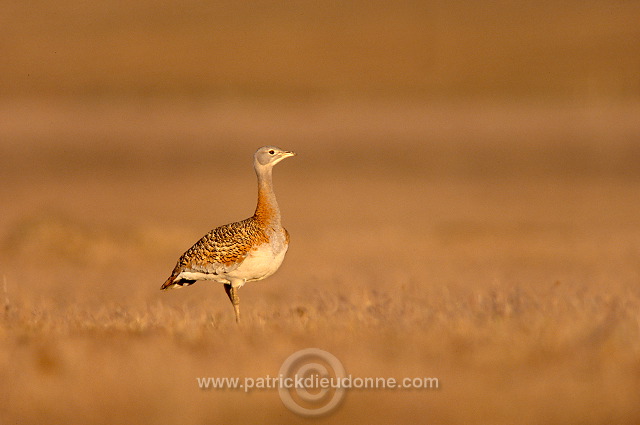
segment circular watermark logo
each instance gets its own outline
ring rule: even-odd
[[[287,358],[281,366],[279,374],[285,384],[279,388],[279,395],[284,405],[291,411],[302,416],[311,417],[318,417],[332,412],[339,406],[345,395],[345,388],[334,384],[344,378],[346,374],[342,364],[332,353],[315,348],[308,348],[294,353]]]

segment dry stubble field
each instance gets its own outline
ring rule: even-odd
[[[640,419],[640,183],[638,106],[435,105],[338,102],[295,104],[258,102],[53,104],[27,101],[2,105],[1,198],[0,234],[4,313],[0,322],[0,423],[312,423],[284,409],[276,391],[199,390],[197,376],[257,377],[276,374],[285,358],[300,348],[317,347],[335,354],[353,376],[438,377],[438,390],[352,390],[338,411],[316,423],[637,423]],[[223,288],[204,283],[162,294],[159,289],[179,254],[211,227],[251,215],[255,201],[255,181],[249,157],[258,146],[273,143],[299,153],[275,168],[275,186],[292,243],[283,267],[272,279],[247,285],[240,291],[243,323],[237,326]]]

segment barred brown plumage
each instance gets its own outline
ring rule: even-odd
[[[217,227],[206,234],[180,257],[171,275],[162,286],[161,290],[191,285],[198,280],[209,280],[223,283],[227,294],[233,305],[236,318],[239,322],[239,299],[237,290],[247,282],[263,279],[275,273],[283,261],[289,242],[289,233],[282,227],[279,208],[273,191],[272,178],[272,167],[285,158],[296,154],[273,146],[266,146],[257,150],[254,156],[254,167],[258,180],[258,201],[254,215],[244,220]]]

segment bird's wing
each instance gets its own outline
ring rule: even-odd
[[[175,279],[183,272],[192,272],[216,275],[227,273],[238,267],[246,257],[251,249],[255,246],[269,241],[266,235],[253,221],[253,217],[242,221],[228,224],[214,229],[205,235],[180,257],[171,276],[162,287],[162,289],[182,284]]]

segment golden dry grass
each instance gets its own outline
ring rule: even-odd
[[[317,347],[335,354],[353,376],[438,376],[442,388],[428,391],[352,390],[338,412],[317,422],[386,423],[637,423],[640,418],[637,395],[640,389],[640,220],[637,107],[630,105],[527,107],[520,105],[427,105],[419,103],[192,103],[54,104],[26,102],[1,107],[9,125],[3,128],[0,236],[2,244],[2,277],[6,279],[6,309],[0,323],[0,418],[2,423],[248,423],[299,423],[303,420],[283,408],[276,391],[202,391],[195,384],[198,376],[274,376],[285,358],[300,348]],[[211,227],[250,215],[255,201],[255,182],[249,158],[256,146],[273,142],[300,154],[275,170],[276,189],[293,242],[282,269],[269,280],[248,285],[240,291],[244,322],[238,328],[222,288],[204,283],[162,294],[158,289],[180,253]]]
[[[520,424],[640,423],[640,197],[640,78],[640,3],[632,1],[496,2],[413,1],[293,2],[182,1],[90,2],[63,0],[55,2],[3,2],[0,20],[0,198],[3,202],[0,217],[0,424],[137,423],[310,423],[285,409],[275,391],[204,391],[197,388],[196,377],[257,377],[276,374],[285,358],[297,350],[314,346],[335,354],[353,376],[439,377],[441,388],[427,391],[351,390],[341,408],[318,423]],[[253,210],[256,186],[249,159],[257,146],[275,143],[300,154],[277,167],[274,183],[293,242],[282,269],[267,281],[248,285],[240,291],[243,322],[238,328],[222,288],[202,283],[165,294],[158,290],[180,253],[213,226],[247,217]]]

